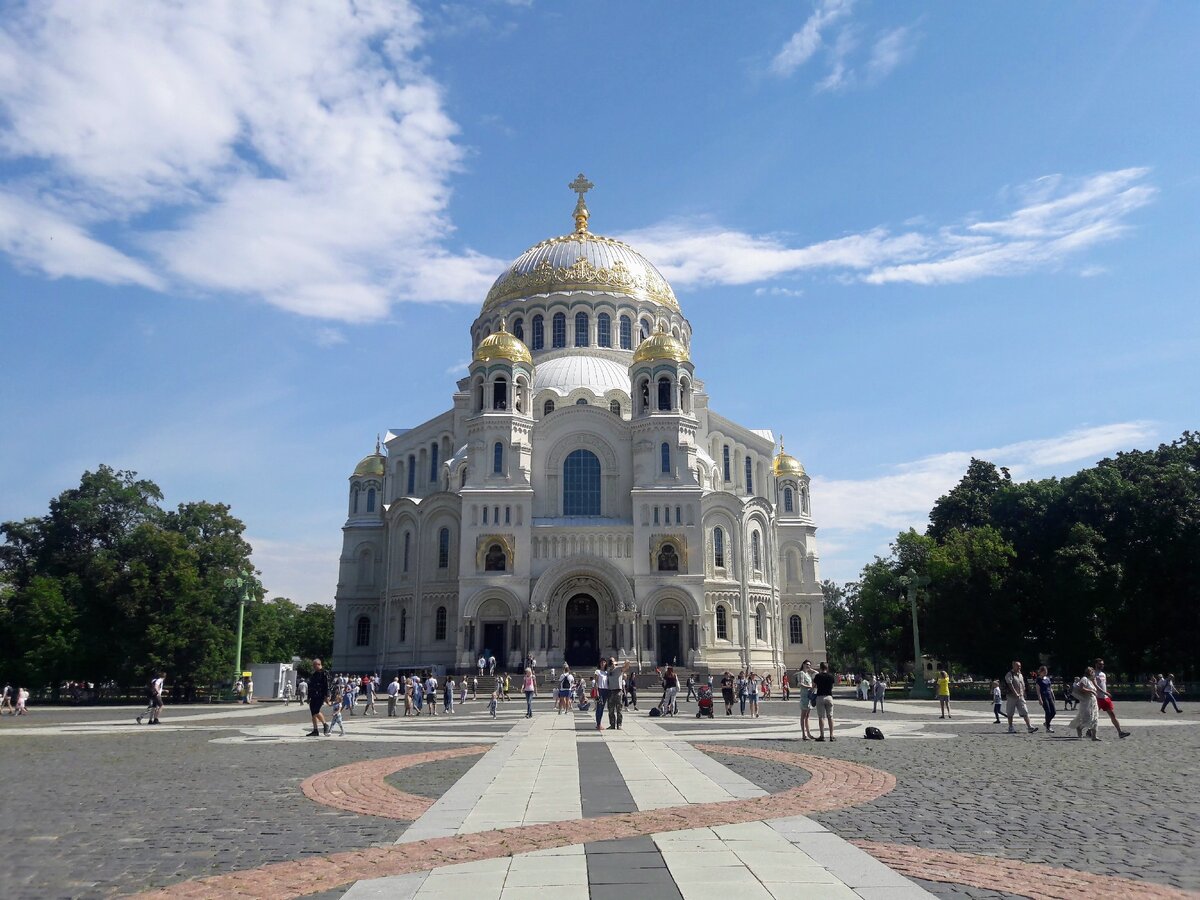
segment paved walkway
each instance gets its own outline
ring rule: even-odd
[[[531,824],[585,820],[592,824],[596,840],[585,843],[437,868],[430,871],[359,881],[344,895],[349,900],[387,897],[396,900],[544,900],[548,890],[556,900],[631,898],[642,900],[727,900],[734,891],[739,900],[923,898],[931,894],[805,816],[683,830],[667,830],[642,837],[607,839],[605,815],[767,796],[766,792],[654,722],[629,716],[620,731],[595,732],[590,717],[543,714],[520,722],[402,835],[399,844]]]

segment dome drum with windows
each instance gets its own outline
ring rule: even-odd
[[[591,233],[587,193],[594,187],[582,174],[568,185],[576,196],[573,232],[536,243],[499,274],[471,327],[472,360],[443,411],[423,423],[392,429],[352,474],[336,595],[334,654],[341,669],[385,673],[427,668],[469,669],[481,655],[496,656],[499,669],[518,670],[529,655],[545,666],[588,666],[609,655],[645,668],[669,664],[700,672],[746,669],[777,673],[826,658],[815,525],[810,509],[810,478],[769,429],[744,426],[714,411],[690,353],[691,328],[671,287],[651,262],[622,241]],[[773,377],[772,361],[754,359],[738,367],[738,384],[723,386],[752,400]],[[380,405],[401,394],[383,390]]]

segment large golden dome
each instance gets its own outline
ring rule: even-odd
[[[653,302],[680,312],[677,300],[669,284],[652,264],[631,247],[621,241],[584,231],[545,240],[524,251],[494,283],[481,310],[486,312],[507,301],[558,292],[575,291],[597,291],[627,295],[637,300]]]
[[[676,338],[672,334],[668,333],[660,321],[657,332],[640,343],[634,353],[633,362],[637,363],[655,360],[669,359],[678,362],[690,362],[690,358],[686,347]]]
[[[382,478],[385,473],[385,457],[377,450],[375,453],[362,459],[358,464],[355,469],[352,477],[377,477]]]
[[[486,337],[478,344],[474,356],[474,362],[488,362],[499,359],[532,364],[532,355],[524,343],[506,330],[506,322],[502,319],[500,325],[500,330]]]

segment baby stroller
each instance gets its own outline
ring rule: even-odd
[[[707,684],[701,684],[697,689],[697,708],[696,717],[700,718],[705,715],[709,718],[713,718],[714,714],[714,706],[712,690]]]

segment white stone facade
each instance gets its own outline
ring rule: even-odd
[[[743,427],[713,412],[687,352],[692,331],[661,275],[629,247],[582,231],[532,247],[499,279],[470,330],[475,358],[448,411],[414,428],[388,432],[385,451],[364,458],[352,475],[336,599],[335,667],[341,671],[391,671],[432,666],[470,668],[485,649],[510,669],[532,655],[540,666],[593,666],[600,655],[634,659],[644,666],[670,663],[713,672],[750,667],[765,673],[825,659],[823,612],[808,477],[796,459],[776,452],[773,433]]]

